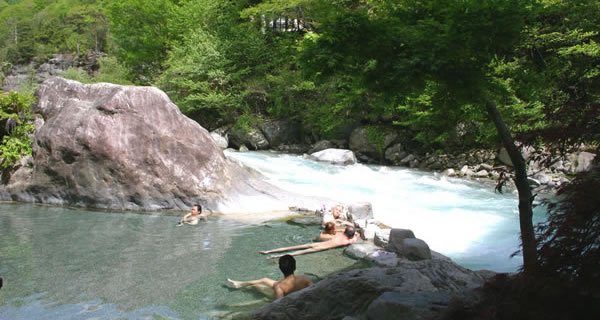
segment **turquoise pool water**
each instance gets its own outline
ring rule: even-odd
[[[280,221],[256,224],[245,224],[229,218],[215,217],[197,226],[175,227],[180,217],[159,212],[147,213],[96,211],[25,204],[0,203],[0,276],[4,278],[4,286],[0,291],[0,319],[226,319],[243,316],[267,302],[258,293],[228,289],[225,285],[227,279],[248,280],[266,277],[281,279],[276,260],[267,260],[258,251],[309,242],[319,233],[316,226],[303,227]],[[411,229],[434,250],[449,256],[461,265],[474,269],[489,269],[503,272],[516,270],[522,263],[521,257],[509,257],[519,246],[519,226],[516,193],[499,194],[493,193],[493,184],[444,177],[433,173],[404,168],[366,165],[337,166],[306,160],[300,156],[264,152],[228,153],[226,154],[265,174],[267,181],[296,193],[319,196],[347,202],[367,201],[372,202],[375,218],[394,227]],[[297,257],[297,274],[305,274],[317,281],[331,273],[361,265],[342,254],[342,248]],[[541,207],[536,207],[533,223],[545,220],[546,211]]]
[[[265,152],[226,152],[227,156],[237,160],[263,173],[269,182],[280,187],[303,195],[326,197],[349,203],[365,201],[372,204],[375,218],[392,227],[411,229],[417,238],[423,239],[432,249],[450,257],[461,265],[473,269],[487,269],[500,272],[512,272],[517,270],[522,263],[521,255],[510,259],[511,254],[519,249],[519,234],[518,195],[509,188],[505,188],[505,194],[494,193],[494,183],[488,179],[480,181],[446,177],[439,174],[401,167],[357,164],[348,166],[341,166],[308,160],[299,155]],[[539,206],[534,209],[534,223],[543,221],[546,216],[546,208]]]
[[[0,291],[0,319],[209,319],[230,318],[257,308],[266,302],[261,295],[250,291],[231,290],[224,285],[227,279],[248,280],[266,277],[281,279],[276,260],[268,260],[257,251],[309,242],[318,234],[318,226],[303,227],[280,221],[249,225],[222,218],[214,218],[197,226],[175,227],[179,217],[157,213],[147,214],[82,210],[23,204],[0,204],[0,275],[4,280],[4,286]],[[341,249],[297,257],[297,274],[305,274],[317,281],[328,274],[355,265],[355,261],[344,256]]]

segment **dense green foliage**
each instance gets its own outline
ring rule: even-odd
[[[481,299],[460,302],[451,306],[442,319],[451,320],[486,319],[492,320],[535,319],[553,320],[566,319],[596,319],[600,317],[599,293],[597,289],[600,285],[600,271],[597,266],[600,259],[600,199],[594,191],[600,189],[600,169],[596,168],[589,172],[580,174],[573,182],[559,190],[560,197],[552,201],[546,201],[550,210],[548,221],[538,227],[538,255],[539,267],[536,277],[525,277],[521,274],[509,276],[505,274],[498,275],[484,286]]]
[[[539,252],[540,268],[549,277],[560,277],[577,285],[585,294],[592,295],[600,283],[600,270],[596,267],[600,259],[600,198],[590,190],[600,190],[600,168],[596,168],[588,172],[580,174],[572,183],[560,189],[558,193],[561,197],[560,201],[550,202],[549,207],[550,214],[548,221],[538,227],[540,247]]]
[[[10,167],[24,155],[31,154],[31,140],[29,136],[34,131],[34,126],[31,120],[31,116],[29,110],[34,100],[33,96],[16,92],[4,93],[0,92],[0,122],[6,129],[3,133],[2,141],[0,145],[0,153],[1,165],[4,169]],[[10,123],[7,125],[7,120]]]
[[[22,0],[20,1],[0,1],[0,20],[2,24],[0,28],[0,62],[13,64],[18,63],[24,63],[34,60],[39,62],[43,61],[53,54],[66,52],[81,55],[87,54],[88,50],[104,51],[108,50],[108,21],[101,7],[103,1],[51,0]]]
[[[75,80],[84,83],[91,83],[106,82],[115,84],[128,85],[134,84],[128,80],[129,74],[126,68],[118,62],[115,57],[104,57],[97,59],[100,67],[97,73],[93,76],[84,70],[72,67],[66,70],[61,76],[67,79]]]
[[[366,125],[369,140],[383,153],[383,132],[392,128],[408,132],[413,144],[425,148],[451,148],[499,145],[498,123],[490,121],[490,105],[497,109],[509,132],[520,141],[532,144],[584,145],[598,151],[600,142],[600,2],[592,0],[286,0],[125,0],[121,1],[83,0],[0,0],[0,81],[15,64],[40,63],[57,52],[83,56],[92,50],[108,53],[108,57],[100,60],[101,69],[93,74],[74,68],[64,75],[85,82],[103,81],[127,84],[156,85],[165,91],[183,112],[210,130],[226,124],[245,130],[265,118],[281,118],[300,122],[310,138],[346,138],[350,127]],[[22,113],[5,111],[3,118],[19,116],[18,141],[6,136],[1,151],[7,164],[30,150],[25,137],[29,129]],[[559,273],[562,266],[577,274],[591,269],[588,265],[564,264],[562,260],[553,260],[556,246],[579,254],[572,243],[550,241],[540,252],[547,255],[539,257],[543,269]],[[555,214],[546,238],[561,232],[567,216]],[[575,223],[570,234],[585,227]],[[566,279],[567,287],[578,279]],[[2,99],[17,99],[12,93]],[[598,220],[587,216],[585,223]],[[499,280],[500,291],[506,289]]]
[[[119,83],[154,84],[165,90],[183,111],[209,128],[234,122],[244,113],[256,120],[267,116],[302,121],[307,132],[322,137],[335,137],[346,127],[358,124],[404,128],[412,131],[417,143],[438,148],[454,144],[470,146],[497,143],[496,130],[487,118],[481,97],[485,96],[496,102],[504,120],[519,140],[534,143],[559,142],[569,144],[583,142],[595,147],[599,138],[600,38],[597,28],[600,23],[600,3],[587,0],[497,0],[491,1],[393,0],[238,0],[230,1],[204,0],[109,1],[93,0],[22,0],[0,2],[0,78],[14,64],[44,61],[54,53],[86,54],[90,50],[107,52],[98,73],[89,76],[79,69],[70,70],[67,76],[89,82],[107,81]]]

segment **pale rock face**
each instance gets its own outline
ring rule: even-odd
[[[348,211],[351,216],[353,220],[368,219],[372,219],[373,217],[373,212],[371,203],[367,202],[363,202],[359,203],[354,203],[348,206]]]
[[[391,231],[391,229],[383,229],[385,230],[380,230],[375,233],[374,241],[375,245],[382,247],[386,247],[389,243],[389,239]]]
[[[513,166],[514,166],[510,157],[507,150],[503,147],[499,151],[496,157],[501,162],[512,167]],[[528,161],[531,156],[531,155],[535,153],[535,149],[533,147],[529,146],[525,146],[521,148],[521,153],[525,161]]]
[[[455,177],[456,175],[456,173],[454,169],[450,168],[446,169],[443,173],[443,175],[450,177]]]
[[[251,149],[256,150],[262,150],[266,149],[270,147],[269,143],[262,132],[257,128],[252,127],[246,129],[232,128],[230,132],[229,141],[233,146],[241,149],[242,146],[246,146]]]
[[[571,162],[574,164],[571,169],[573,173],[579,173],[589,171],[592,167],[593,162],[596,156],[595,154],[587,152],[579,152],[571,155]]]
[[[488,177],[489,175],[488,171],[484,170],[481,170],[475,173],[476,178],[477,177],[482,178]]]
[[[367,127],[359,127],[353,130],[349,138],[349,148],[354,151],[358,153],[364,154],[370,157],[378,158],[381,154],[381,152],[385,150],[397,139],[398,135],[397,133],[392,131],[383,133],[383,144],[378,147],[369,137],[369,131]],[[381,150],[378,148],[381,147]]]
[[[219,134],[219,132],[214,131],[210,133],[210,134],[216,145],[222,150],[224,150],[228,148],[228,140],[226,136],[224,135]]]
[[[262,181],[259,176],[226,158],[209,133],[197,123],[183,115],[162,90],[152,87],[121,86],[105,83],[87,85],[61,78],[52,78],[42,83],[37,92],[38,104],[31,109],[36,115],[36,130],[32,145],[33,151],[32,166],[19,169],[11,177],[18,177],[0,186],[0,199],[89,207],[138,210],[189,209],[192,204],[198,203],[211,209],[229,210],[243,196],[255,196],[269,201],[261,201],[269,210],[282,209],[294,204],[290,195]]]
[[[385,159],[389,161],[394,164],[399,164],[403,158],[405,158],[408,154],[404,149],[403,145],[401,144],[395,144],[387,149],[385,152]]]
[[[351,165],[357,163],[356,157],[351,150],[330,148],[311,154],[309,157],[314,160],[318,161],[327,162],[338,165]]]
[[[461,176],[472,176],[474,174],[472,170],[467,166],[466,165],[462,167],[460,171]]]

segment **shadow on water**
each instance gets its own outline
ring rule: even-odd
[[[4,279],[4,286],[0,291],[0,319],[50,319],[128,318],[209,319],[238,317],[267,303],[262,296],[247,290],[232,290],[224,285],[227,278],[248,280],[266,277],[282,279],[276,260],[267,260],[259,251],[277,247],[295,245],[310,242],[318,233],[318,226],[302,227],[279,221],[256,225],[249,225],[224,219],[215,218],[196,226],[175,227],[178,217],[172,215],[105,212],[22,204],[0,204],[0,274]],[[297,257],[297,274],[310,276],[315,282],[336,271],[359,266],[355,261],[342,254],[343,248]]]

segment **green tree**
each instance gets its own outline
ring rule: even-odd
[[[116,47],[116,53],[120,61],[131,70],[137,80],[144,84],[157,77],[162,68],[162,64],[167,57],[171,37],[168,28],[168,21],[174,5],[170,0],[145,1],[141,0],[112,1],[107,7],[111,29]]]
[[[4,132],[0,146],[0,154],[1,164],[4,169],[10,167],[24,155],[31,154],[31,142],[29,135],[33,132],[34,128],[29,110],[35,99],[33,96],[19,93],[13,91],[8,93],[4,93],[0,92],[0,121],[3,123],[9,123],[6,127],[9,132]]]
[[[3,25],[0,29],[0,40],[5,48],[3,60],[13,63],[25,63],[30,61],[34,54],[33,46],[34,42],[34,36],[31,24],[33,14],[31,8],[31,1],[25,1],[7,5],[0,12],[0,25]]]
[[[518,139],[524,141],[530,141],[541,138],[546,142],[556,142],[566,147],[583,143],[598,147],[600,135],[600,34],[597,27],[600,23],[600,3],[596,1],[554,1],[544,0],[538,2],[530,16],[524,39],[517,47],[517,55],[512,61],[505,61],[499,70],[499,74],[510,86],[516,95],[538,107],[539,114],[543,116],[543,125],[525,127]]]
[[[425,93],[431,94],[432,99],[445,103],[432,106],[452,115],[464,105],[478,106],[469,111],[487,115],[496,127],[500,139],[506,147],[515,166],[516,183],[519,194],[520,225],[523,248],[524,268],[526,272],[534,272],[536,265],[536,247],[532,219],[532,195],[527,180],[525,163],[512,138],[496,105],[496,101],[503,102],[510,96],[497,82],[493,76],[493,66],[495,61],[509,58],[520,36],[530,3],[526,1],[510,0],[479,1],[473,0],[450,2],[438,0],[420,1],[407,0],[403,1],[369,1],[368,5],[347,9],[343,13],[324,23],[318,36],[306,42],[301,58],[307,71],[319,82],[345,74],[353,78],[349,82],[354,89],[366,88],[370,90],[359,92],[357,97],[375,92],[380,94],[382,99],[401,101],[407,97],[417,97]],[[426,89],[430,83],[435,84],[435,91],[427,93]]]
[[[206,126],[212,127],[221,120],[232,121],[235,112],[240,106],[239,98],[232,86],[229,71],[231,62],[226,58],[227,44],[208,32],[200,28],[186,36],[181,44],[175,45],[169,55],[169,59],[165,63],[166,69],[157,81],[157,85],[169,95],[184,113],[192,116],[202,113],[201,124]]]

